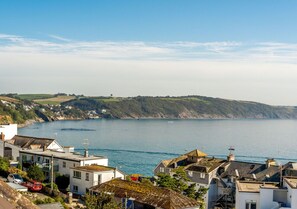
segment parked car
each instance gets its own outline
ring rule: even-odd
[[[27,190],[34,191],[38,191],[42,190],[42,183],[37,181],[26,181],[28,182],[24,182],[21,184],[29,189]]]
[[[11,182],[19,184],[23,183],[23,178],[18,174],[9,174],[7,178],[8,181]]]

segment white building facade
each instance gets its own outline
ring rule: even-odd
[[[42,151],[44,150],[20,150],[20,159],[22,166],[24,170],[30,166],[34,164],[39,165],[43,170],[46,176],[49,177],[51,169],[51,162],[53,159],[53,166],[54,172],[58,173],[62,175],[70,176],[70,167],[76,167],[88,165],[99,165],[108,166],[108,159],[103,156],[88,156],[86,157],[82,155],[78,154],[64,152],[60,152],[48,150]]]
[[[287,209],[289,208],[293,209],[297,209],[297,178],[289,177],[285,177],[284,182],[282,187],[278,187],[277,185],[272,183],[254,182],[244,182],[236,181],[236,209]]]
[[[87,193],[89,188],[111,180],[117,178],[123,179],[125,178],[125,174],[115,168],[111,167],[96,165],[88,165],[90,166],[86,166],[74,167],[70,168],[70,190],[71,192],[79,195],[83,195]]]

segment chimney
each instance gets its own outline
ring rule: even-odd
[[[235,155],[233,154],[229,154],[227,157],[227,161],[230,162],[231,161],[235,161]]]
[[[89,157],[89,154],[87,149],[85,149],[84,153],[84,157]]]
[[[45,144],[43,147],[43,151],[46,151],[47,150],[47,146]]]
[[[1,133],[1,140],[4,141],[5,141],[5,135],[2,131]]]
[[[228,148],[229,152],[229,156],[228,154],[227,159],[228,162],[233,161],[235,161],[235,154],[234,156],[233,151],[235,151],[234,147],[230,146],[229,150]]]
[[[276,161],[272,158],[268,159],[266,161],[266,168],[268,168],[272,166],[276,166]]]

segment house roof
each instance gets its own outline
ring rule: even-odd
[[[207,154],[197,149],[195,150],[194,150],[186,154],[185,155],[189,157],[206,157],[207,155]]]
[[[74,153],[62,152],[48,150],[42,151],[44,150],[20,150],[20,153],[24,153],[32,155],[43,156],[49,157],[53,156],[53,157],[58,159],[62,159],[79,162],[82,161],[86,161],[102,159],[108,159],[104,156],[92,156],[84,157],[83,155]]]
[[[42,138],[27,136],[16,135],[10,140],[5,141],[7,142],[21,148],[26,149],[40,149],[44,147],[44,146],[48,147],[54,140],[55,139],[46,138]]]
[[[212,172],[212,171],[222,165],[227,160],[215,158],[202,158],[198,163],[194,163],[190,164],[189,165],[185,167],[185,170],[191,171],[195,171],[199,172],[208,173]]]
[[[236,186],[239,192],[257,193],[259,193],[261,188],[268,188],[275,189],[279,187],[274,183],[265,183],[261,182],[243,181],[237,181],[236,184]]]
[[[287,183],[291,188],[295,188],[296,190],[297,186],[297,178],[295,177],[285,177],[284,179],[285,183],[286,181]]]
[[[123,174],[124,174],[124,173],[120,171],[116,168],[115,167],[111,167],[99,165],[86,165],[88,166],[84,166],[72,167],[71,169],[83,171],[90,172],[100,172],[111,171],[115,171],[115,170]]]
[[[265,164],[256,163],[248,162],[232,161],[230,162],[226,162],[225,166],[226,170],[221,175],[222,178],[231,177],[231,176],[236,177],[241,180],[254,179],[253,173],[255,175],[257,180],[260,181],[278,181],[279,179],[279,167],[277,166],[270,166],[268,169]]]
[[[193,199],[191,199],[181,194],[171,190],[143,184],[124,180],[116,179],[107,182],[90,188],[91,191],[96,192],[107,192],[114,193],[115,197],[122,198],[134,198],[137,202],[155,207],[166,209],[182,209],[194,207],[199,206],[199,203]]]
[[[28,199],[20,193],[6,184],[4,181],[0,180],[0,189],[1,197],[5,199],[6,200],[12,205],[15,207],[13,208],[32,209],[38,209],[39,207],[34,204]],[[5,203],[4,203],[3,199],[0,201],[1,207],[2,205],[5,209],[9,209],[10,207],[5,200]],[[7,207],[1,204],[6,204],[7,204],[8,207]]]

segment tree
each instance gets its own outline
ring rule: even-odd
[[[59,189],[63,190],[67,189],[68,185],[69,187],[70,180],[68,176],[62,175],[60,175],[56,177],[55,182],[57,185]]]
[[[41,168],[40,169],[37,165],[33,165],[31,166],[30,166],[27,172],[28,177],[31,179],[42,182],[45,180],[45,176]]]
[[[96,195],[87,194],[85,204],[86,202],[87,209],[116,209],[120,208],[120,206],[115,200],[113,196],[105,193],[103,192],[100,193]]]
[[[199,187],[197,191],[196,186],[197,185],[193,184],[188,185],[189,180],[185,172],[181,166],[174,171],[173,177],[167,174],[163,174],[163,173],[158,174],[157,185],[160,187],[168,188],[181,193],[202,203],[204,202],[204,197],[208,190],[208,188],[203,187]]]
[[[0,174],[3,175],[7,175],[8,171],[10,165],[8,160],[6,158],[0,157]]]
[[[178,192],[182,193],[188,188],[187,181],[189,181],[184,170],[180,167],[176,169],[174,175],[171,177],[170,175],[161,173],[157,176],[159,177],[157,181],[158,186],[161,187],[168,188]]]

